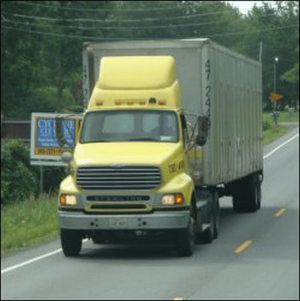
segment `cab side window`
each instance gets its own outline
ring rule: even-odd
[[[183,136],[184,147],[186,148],[188,144],[189,140],[189,135],[188,128],[185,116],[183,114],[181,115],[180,116],[181,124]]]

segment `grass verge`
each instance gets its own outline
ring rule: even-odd
[[[281,112],[280,112],[278,120],[278,125],[276,125],[272,124],[273,120],[271,116],[271,112],[265,112],[263,115],[264,130],[263,133],[263,145],[269,144],[271,142],[277,139],[284,134],[289,130],[289,125],[290,121],[292,123],[299,122],[299,111],[294,112],[291,114],[285,111]]]
[[[57,205],[57,198],[44,195],[35,200],[32,199],[5,206],[1,208],[1,255],[18,250],[21,248],[37,245],[50,240],[58,236]]]
[[[273,141],[277,139],[288,131],[288,126],[280,125],[276,126],[273,126],[263,132],[263,143],[264,145],[268,144]]]

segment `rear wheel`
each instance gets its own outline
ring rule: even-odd
[[[81,231],[75,230],[61,229],[61,242],[62,248],[64,255],[68,257],[71,256],[75,256],[79,254],[81,250],[82,244],[82,236],[80,232]]]
[[[213,194],[213,238],[215,239],[217,238],[219,234],[220,224],[220,211],[219,196],[217,191],[214,191]]]
[[[261,208],[261,184],[260,177],[258,173],[256,173],[245,178],[240,181],[236,184],[234,193],[233,194],[233,208],[235,212],[254,212]]]

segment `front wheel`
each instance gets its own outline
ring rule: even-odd
[[[180,255],[185,257],[192,256],[194,251],[195,239],[195,216],[193,208],[189,211],[191,212],[190,214],[188,226],[186,229],[181,229],[178,231],[177,242],[177,248],[178,252]]]
[[[61,244],[64,255],[68,257],[77,255],[80,253],[82,245],[82,236],[80,232],[81,231],[75,230],[61,229]]]

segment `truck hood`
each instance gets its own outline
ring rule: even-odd
[[[125,164],[159,165],[169,159],[176,158],[179,153],[181,153],[181,143],[168,143],[146,142],[137,142],[131,143],[117,142],[119,143],[111,142],[109,143],[98,143],[78,144],[75,149],[74,154],[74,160],[76,165],[96,165]]]

